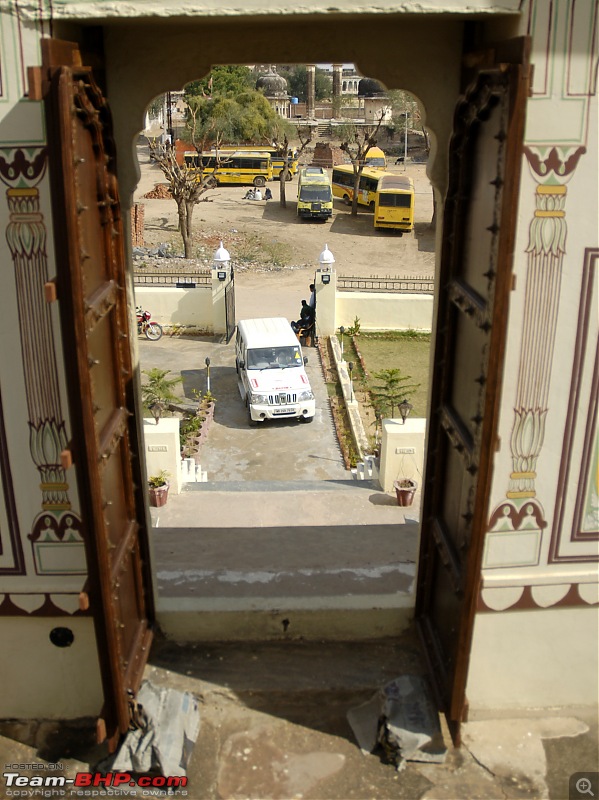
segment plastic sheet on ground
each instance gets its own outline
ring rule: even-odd
[[[158,773],[165,776],[185,776],[187,767],[200,727],[200,717],[197,699],[192,694],[168,688],[156,687],[147,681],[142,684],[136,698],[136,723],[140,726],[128,732],[111,766],[112,771],[140,773]]]
[[[407,761],[443,763],[447,752],[443,740],[438,713],[426,680],[416,675],[403,675],[385,685],[367,702],[350,710],[347,717],[360,747],[365,754],[380,752],[385,760],[395,765],[399,771],[404,768]]]

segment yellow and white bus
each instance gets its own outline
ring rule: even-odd
[[[326,170],[322,167],[307,167],[300,170],[298,182],[297,215],[303,219],[315,219],[324,220],[331,219],[333,211],[333,198],[331,181]]]
[[[259,187],[265,186],[266,182],[273,179],[273,172],[270,154],[265,152],[247,151],[224,152],[220,150],[203,153],[201,157],[204,175],[216,172],[213,177],[214,185],[236,184],[240,185],[249,184]],[[186,152],[184,157],[186,165],[197,166],[200,156],[195,152]]]
[[[399,231],[400,235],[404,232],[412,232],[414,224],[414,186],[411,178],[390,173],[384,173],[379,180],[375,197],[374,220],[374,229],[386,229]]]
[[[252,145],[243,145],[239,146],[225,145],[220,148],[220,152],[237,152],[256,151],[269,153],[271,160],[273,171],[273,179],[280,179],[284,166],[284,157],[280,155],[276,147],[272,146]],[[289,167],[287,180],[290,181],[299,170],[298,153],[296,149],[289,149],[287,158]]]
[[[393,229],[403,233],[412,231],[414,222],[414,191],[412,178],[378,169],[364,168],[360,177],[358,196],[358,204],[370,208],[374,213],[374,229]],[[340,198],[347,204],[351,204],[353,199],[354,174],[352,165],[342,165],[333,168],[332,179],[334,196]]]
[[[381,176],[385,174],[383,170],[374,168],[364,167],[361,174],[360,178],[358,194],[358,204],[374,210],[378,183]],[[354,171],[352,165],[341,165],[333,168],[332,179],[333,195],[343,200],[348,205],[352,204],[354,193]]]

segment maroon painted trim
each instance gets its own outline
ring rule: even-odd
[[[571,73],[571,67],[573,52],[573,42],[574,20],[576,9],[576,0],[573,0],[569,9],[568,24],[568,44],[566,74],[566,97],[589,97],[595,94],[596,88],[596,84],[597,66],[595,62],[595,51],[597,20],[597,4],[593,5],[592,10],[593,12],[592,31],[590,38],[593,48],[589,54],[589,68],[587,92],[574,92],[570,91]]]
[[[547,96],[548,92],[547,88],[551,49],[551,37],[553,25],[554,9],[554,0],[549,0],[549,21],[547,27],[545,44],[545,69],[543,75],[542,86],[541,90],[532,90],[532,97],[543,96]],[[534,36],[533,27],[533,21],[534,3],[529,3],[529,12],[527,26],[527,35],[532,37]],[[533,83],[535,83],[541,73],[536,65]],[[535,41],[540,42],[540,37],[537,37]]]
[[[556,492],[556,500],[550,544],[548,563],[589,562],[597,562],[599,558],[591,556],[560,556],[559,551],[565,519],[565,500],[572,466],[573,455],[572,451],[577,425],[580,421],[577,412],[580,400],[584,363],[587,345],[590,315],[596,312],[596,298],[593,291],[596,270],[599,263],[599,248],[585,248],[583,272],[576,338],[568,407],[570,411],[566,420],[558,480],[558,486],[563,486],[565,490]],[[599,384],[599,345],[596,352],[592,384],[591,403],[586,423],[586,439],[583,454],[583,474],[588,477],[589,464],[592,457],[592,448],[593,442],[589,442],[589,433],[596,429],[597,401],[597,388]],[[582,535],[579,529],[583,501],[577,495],[573,521],[573,533],[570,537],[570,541],[599,541],[599,533],[589,533]],[[580,474],[576,484],[576,489],[586,494],[588,482],[582,483]]]
[[[505,609],[499,610],[494,609],[488,606],[485,602],[482,595],[482,588],[479,594],[477,608],[477,613],[486,613],[499,614],[516,611],[538,610],[540,611],[564,607],[586,607],[591,608],[597,605],[597,603],[590,603],[582,599],[578,590],[580,586],[589,584],[580,584],[572,583],[566,594],[558,601],[554,605],[548,606],[541,606],[533,599],[532,590],[537,587],[534,585],[526,585],[522,587],[523,591],[519,599],[511,606]],[[513,587],[501,587],[504,588],[515,588]]]
[[[494,527],[501,519],[508,518],[512,525],[513,530],[517,531],[520,527],[524,519],[530,515],[526,513],[532,505],[532,514],[539,529],[543,530],[548,525],[544,519],[542,510],[536,501],[530,499],[519,509],[508,501],[504,501],[494,510],[488,525],[488,532],[492,531]]]
[[[567,176],[574,172],[582,155],[586,153],[586,148],[583,146],[578,147],[564,163],[556,147],[552,147],[545,159],[541,160],[538,154],[530,146],[524,146],[524,153],[531,168],[539,177],[543,178],[548,176],[552,172],[561,177]]]
[[[40,592],[20,592],[4,594],[4,598],[0,604],[0,617],[13,616],[36,617],[72,617],[91,616],[92,613],[90,609],[83,611],[79,608],[73,613],[68,612],[55,605],[52,600],[52,593]],[[27,596],[30,595],[44,595],[45,598],[43,604],[31,613],[21,608],[10,599],[19,595]],[[67,592],[57,592],[54,594],[70,594]]]
[[[26,575],[25,563],[13,488],[13,483],[7,444],[1,393],[0,390],[0,459],[2,488],[8,523],[8,537],[10,541],[14,563],[14,567],[0,567],[0,575]],[[2,541],[2,533],[0,529],[0,554],[4,553]]]

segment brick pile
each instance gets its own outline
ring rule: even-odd
[[[310,165],[314,166],[331,167],[341,164],[346,163],[347,159],[345,153],[341,148],[332,146],[328,143],[322,142],[315,143],[313,158]]]
[[[166,184],[155,184],[154,189],[148,192],[144,195],[144,199],[172,199],[172,195],[169,188]]]

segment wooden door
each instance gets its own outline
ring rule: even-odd
[[[504,51],[474,55],[467,62],[479,66],[456,109],[450,151],[448,194],[445,205],[435,349],[416,608],[416,616],[439,702],[447,717],[454,741],[459,742],[459,728],[467,710],[465,689],[489,500],[492,461],[495,448],[509,296],[512,283],[512,263],[522,152],[525,107],[528,88],[528,39],[508,43]]]
[[[139,450],[134,415],[134,386],[129,337],[130,332],[126,293],[124,244],[109,110],[89,68],[83,67],[76,47],[68,43],[44,39],[41,89],[46,109],[57,270],[56,295],[59,304],[67,375],[72,436],[70,451],[76,467],[87,559],[89,604],[94,617],[105,702],[98,724],[99,740],[107,739],[112,750],[129,725],[129,704],[138,688],[152,638],[152,600],[148,537],[144,524],[142,478],[136,454]],[[50,301],[54,288],[48,287]]]

